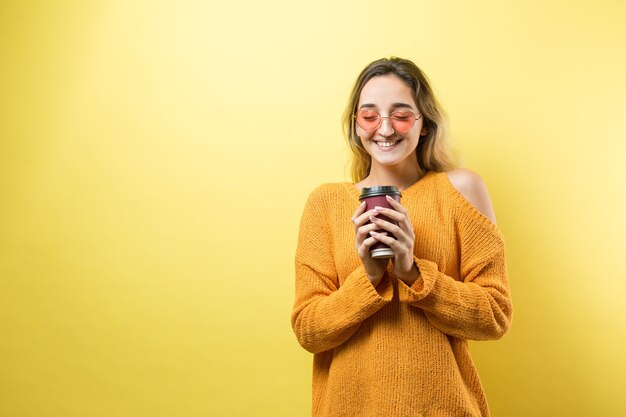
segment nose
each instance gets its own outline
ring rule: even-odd
[[[389,136],[395,132],[391,124],[390,119],[389,117],[384,117],[382,118],[381,119],[381,123],[378,129],[378,133],[382,136],[386,136],[385,137]]]

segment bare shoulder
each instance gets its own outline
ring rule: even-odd
[[[461,168],[446,172],[449,179],[452,184],[459,192],[467,200],[479,211],[488,218],[495,224],[496,223],[495,214],[486,185],[480,175],[468,169]]]

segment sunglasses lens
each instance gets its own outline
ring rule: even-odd
[[[357,111],[356,121],[358,125],[363,129],[367,131],[373,131],[378,127],[380,123],[381,117],[379,113],[375,111],[364,109]]]
[[[398,132],[403,133],[409,130],[413,125],[415,121],[415,117],[413,113],[409,112],[403,112],[399,111],[392,114],[390,119],[393,129]]]
[[[401,133],[405,133],[414,125],[416,118],[412,112],[404,111],[396,111],[388,118],[394,131]],[[358,125],[363,129],[369,132],[371,132],[379,128],[381,123],[381,116],[377,111],[365,109],[357,111],[356,120]]]

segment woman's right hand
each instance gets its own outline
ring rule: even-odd
[[[366,205],[364,201],[359,207],[352,217],[352,221],[355,228],[355,244],[357,252],[363,264],[369,279],[375,287],[379,284],[387,267],[389,262],[389,258],[378,259],[370,257],[370,247],[378,241],[369,233],[376,230],[380,227],[373,223],[368,223],[371,216],[376,216],[377,212],[374,210],[365,211]]]

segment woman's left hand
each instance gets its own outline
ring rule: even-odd
[[[419,271],[414,261],[414,248],[415,236],[413,227],[408,216],[408,212],[401,204],[391,197],[387,196],[387,200],[394,210],[388,208],[380,207],[375,208],[376,212],[396,221],[398,225],[373,216],[369,219],[384,230],[394,235],[396,239],[387,235],[373,232],[372,236],[376,239],[390,246],[394,252],[393,273],[400,279],[411,286],[419,276]]]

